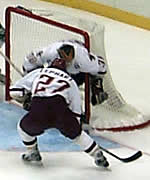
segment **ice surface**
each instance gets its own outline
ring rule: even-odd
[[[40,148],[42,152],[44,167],[35,167],[24,164],[20,158],[20,153],[25,150],[21,143],[16,130],[16,126],[19,120],[26,112],[19,108],[5,102],[6,103],[0,103],[0,150],[0,179],[3,180],[53,180],[101,180],[99,179],[108,180],[150,180],[150,174],[149,170],[150,164],[150,128],[147,128],[131,132],[113,133],[109,132],[101,132],[99,137],[95,137],[97,141],[114,153],[122,157],[127,157],[140,149],[145,153],[140,159],[131,163],[125,164],[106,154],[107,157],[111,165],[111,171],[107,171],[96,167],[93,163],[92,159],[84,153],[80,152],[80,148],[71,142],[56,131],[52,130],[45,133],[40,139]],[[142,110],[145,114],[149,114],[150,108],[149,104],[150,100],[149,92],[150,88],[148,77],[150,77],[150,53],[149,48],[150,36],[150,32],[120,23],[101,17],[99,20],[105,24],[106,34],[106,38],[107,58],[110,59],[109,63],[114,82],[119,91],[128,102]],[[48,8],[49,6],[46,2],[42,2],[34,0],[26,1],[28,0],[1,0],[0,13],[0,19],[3,19],[3,12],[5,7],[9,5],[24,5],[28,7],[41,8]],[[51,8],[56,5],[49,4]],[[93,18],[94,15],[90,15],[89,18]],[[61,7],[61,11],[65,8]],[[72,12],[75,10],[67,10]],[[121,73],[121,77],[117,75]]]

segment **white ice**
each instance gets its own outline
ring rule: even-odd
[[[132,154],[138,150],[143,150],[143,156],[139,159],[131,163],[126,164],[119,161],[107,154],[105,154],[111,165],[111,170],[109,171],[97,168],[93,163],[92,159],[85,154],[80,152],[62,152],[52,153],[44,152],[42,153],[44,166],[40,167],[26,166],[20,159],[20,152],[4,151],[0,151],[0,180],[42,180],[40,179],[48,180],[92,180],[136,180],[150,180],[150,174],[149,170],[150,164],[150,128],[148,127],[142,130],[138,130],[131,132],[120,132],[116,133],[108,132],[101,132],[100,135],[113,141],[115,141],[121,144],[121,148],[109,149],[111,151],[121,157],[126,157]],[[89,13],[85,13],[84,16],[89,16],[90,19],[94,18],[104,24],[106,32],[105,35],[105,44],[107,59],[109,59],[109,63],[113,79],[116,86],[127,102],[137,107],[146,114],[150,115],[150,104],[149,106],[150,98],[150,86],[149,82],[150,72],[150,51],[149,47],[150,41],[150,32],[105,18],[93,15],[89,15]],[[3,19],[4,7],[11,5],[24,5],[27,7],[40,8],[44,8],[48,9],[53,8],[52,4],[47,3],[34,0],[26,1],[28,0],[1,0],[0,5],[0,19]],[[78,10],[78,14],[84,14],[79,11]],[[76,11],[68,9],[68,11]]]

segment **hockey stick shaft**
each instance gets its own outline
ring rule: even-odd
[[[6,56],[5,56],[1,50],[0,51],[0,55],[13,67],[23,78],[23,73],[16,67],[14,63],[12,63],[10,59]]]
[[[101,150],[102,150],[115,158],[125,163],[131,162],[141,157],[142,156],[142,152],[140,151],[137,152],[131,156],[126,158],[120,158],[120,157],[116,155],[104,148],[100,146],[99,146]]]
[[[33,11],[37,12],[41,12],[37,14],[41,15],[39,16],[51,16],[54,14],[49,11],[51,10],[39,9],[35,9],[31,8],[33,9],[28,9],[22,6],[17,6],[17,8],[24,10],[30,13],[33,13]]]

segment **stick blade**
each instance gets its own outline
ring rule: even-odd
[[[135,160],[136,160],[142,156],[142,152],[140,151],[137,152],[133,155],[127,158],[123,158],[120,160],[126,163],[131,162]]]

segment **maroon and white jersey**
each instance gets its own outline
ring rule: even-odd
[[[59,55],[57,50],[64,44],[72,45],[74,48],[75,52],[75,56],[72,61],[72,63],[68,65],[67,70],[70,74],[76,74],[80,72],[83,72],[88,73],[94,75],[105,74],[107,70],[106,65],[103,58],[94,54],[88,52],[88,50],[84,47],[83,43],[75,40],[62,40],[49,45],[48,47],[43,48],[36,51],[33,51],[25,57],[23,67],[26,72],[30,71],[39,67],[46,63],[48,63],[50,66],[54,59],[59,58]]]
[[[44,68],[42,69],[37,69],[31,72],[26,75],[21,79],[17,81],[14,85],[10,87],[10,94],[12,98],[17,99],[22,98],[26,92],[32,92],[32,96],[35,97],[35,96],[40,97],[49,97],[57,95],[63,96],[65,99],[70,109],[74,112],[80,114],[81,112],[81,107],[80,92],[74,80],[65,72],[55,68]]]

